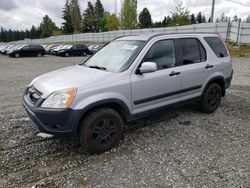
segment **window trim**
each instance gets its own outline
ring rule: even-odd
[[[181,66],[180,62],[181,64],[180,57],[178,51],[179,51],[178,49],[177,38],[167,38],[165,39],[160,39],[155,41],[149,46],[147,51],[145,52],[143,57],[139,64],[137,65],[136,69],[135,74],[140,74],[139,69],[141,66],[143,62],[144,64],[144,59],[147,54],[151,49],[155,43],[168,40],[172,40],[174,45],[175,51],[175,56],[176,62],[174,67],[170,67],[173,68],[180,66]],[[154,72],[156,72],[166,70],[171,68],[164,68],[166,69],[161,69]]]
[[[180,66],[185,66],[192,65],[194,64],[207,62],[207,53],[206,49],[202,43],[199,38],[195,37],[182,37],[177,39],[178,47],[178,53],[180,54],[178,54],[180,58]],[[196,39],[196,41],[201,45],[198,45],[200,55],[200,59],[202,60],[201,55],[201,51],[200,46],[204,49],[205,53],[205,61],[202,61],[194,63],[184,65],[183,62],[183,56],[181,43],[181,39]]]

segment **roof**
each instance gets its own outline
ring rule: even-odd
[[[202,32],[204,33],[155,33],[149,34],[135,35],[120,37],[114,40],[134,40],[147,41],[152,39],[153,38],[163,36],[170,36],[168,37],[175,36],[185,37],[190,36],[199,36],[203,37],[208,36],[218,36],[218,34],[216,33],[208,33]]]

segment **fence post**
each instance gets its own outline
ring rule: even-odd
[[[239,19],[238,28],[237,36],[236,45],[238,46],[239,45],[240,33],[241,23],[241,19]]]
[[[229,18],[227,27],[226,38],[227,43],[230,39],[231,27],[231,20],[230,19],[232,18]]]

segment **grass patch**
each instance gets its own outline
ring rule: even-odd
[[[229,46],[232,57],[249,57],[250,55],[250,46],[246,46],[244,45],[240,46],[236,46],[231,44],[231,46],[229,43]]]

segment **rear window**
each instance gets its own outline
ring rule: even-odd
[[[214,52],[215,53],[217,57],[221,58],[229,56],[228,55],[228,53],[226,48],[222,41],[219,37],[204,37],[205,40]]]

